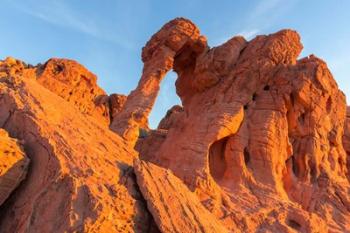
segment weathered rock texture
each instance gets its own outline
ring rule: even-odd
[[[65,95],[63,86],[47,83],[42,80],[45,72],[36,77],[40,68],[25,68],[21,62],[16,61],[13,65],[5,61],[1,63],[2,67],[0,75],[0,126],[9,132],[14,137],[22,140],[25,151],[31,162],[27,177],[21,185],[1,209],[0,228],[2,233],[41,232],[45,233],[62,232],[150,232],[154,225],[143,198],[138,190],[132,170],[132,163],[137,154],[127,143],[109,129],[101,119],[93,114],[85,114],[85,110],[94,113],[92,97],[85,100],[79,99],[82,104],[77,103]],[[67,83],[79,78],[86,81],[79,73],[75,74],[75,67],[72,72],[67,64],[65,76],[59,77]],[[70,87],[73,92],[82,93],[88,84],[81,84],[82,87]],[[59,64],[66,61],[53,60]],[[86,91],[90,94],[90,86]]]
[[[15,139],[9,137],[6,131],[0,128],[0,207],[4,202],[25,177],[26,176],[29,160],[25,154],[20,146]]]
[[[126,96],[117,94],[113,94],[109,96],[97,85],[97,77],[80,64],[72,60],[52,58],[43,65],[37,66],[36,73],[38,82],[48,89],[67,101],[72,103],[83,113],[95,117],[98,121],[103,122],[109,125],[110,121],[119,113],[126,100]]]
[[[143,195],[147,201],[148,208],[152,213],[159,228],[163,232],[171,233],[194,232],[209,233],[218,232],[223,233],[228,232],[221,224],[200,202],[195,194],[188,190],[188,189],[182,181],[172,174],[172,172],[145,161],[135,160],[134,164],[134,168],[138,184]]]
[[[350,107],[347,107],[346,121],[345,122],[344,128],[343,143],[344,148],[347,154],[347,161],[346,161],[348,173],[347,173],[349,181],[350,179],[350,144]]]
[[[131,143],[135,144],[138,139],[140,128],[148,128],[148,117],[155,101],[160,87],[160,83],[167,73],[174,65],[174,58],[178,57],[182,54],[189,56],[202,52],[205,47],[205,38],[201,36],[196,26],[188,20],[180,20],[176,23],[170,22],[163,27],[164,29],[155,34],[143,49],[142,54],[142,60],[144,63],[143,73],[138,86],[127,98],[122,111],[113,121],[111,125],[111,129],[116,132]],[[177,61],[181,61],[180,57]]]
[[[347,178],[346,157],[342,142],[346,108],[344,95],[339,89],[325,63],[314,55],[297,60],[302,48],[299,36],[295,31],[285,30],[266,36],[259,36],[248,42],[243,37],[234,37],[219,47],[209,48],[196,27],[186,19],[175,19],[167,24],[151,38],[143,50],[144,71],[139,85],[127,100],[124,110],[128,114],[137,111],[139,116],[147,116],[158,92],[159,83],[165,72],[172,68],[178,75],[176,90],[182,101],[183,108],[176,116],[176,124],[170,124],[160,138],[152,132],[137,145],[142,157],[170,170],[187,184],[190,189],[198,194],[204,205],[212,212],[232,231],[236,226],[244,232],[266,231],[281,232],[299,231],[304,232],[343,232],[350,229],[349,182]],[[136,132],[134,119],[130,117],[123,120],[124,130],[121,134],[128,133],[131,129]],[[145,86],[152,97],[146,102],[142,100]],[[143,103],[142,107],[129,106],[128,103]],[[180,49],[169,49],[169,43]],[[192,33],[184,37],[189,27]],[[169,122],[166,118],[158,128],[163,128],[163,122]],[[150,74],[159,74],[158,78]],[[126,117],[122,112],[120,117]]]
[[[74,61],[63,59],[51,59],[43,65],[31,66],[12,58],[0,62],[0,127],[22,142],[25,154],[31,160],[26,178],[0,207],[0,232],[159,232],[261,232],[350,232],[350,187],[349,183],[350,145],[350,118],[346,111],[345,95],[339,90],[325,62],[312,55],[298,60],[302,47],[298,33],[291,30],[284,30],[248,41],[238,35],[219,46],[210,48],[197,27],[187,19],[177,18],[164,25],[150,40],[142,50],[143,72],[138,87],[127,96],[115,94],[107,95],[96,83],[96,76]],[[171,68],[177,73],[176,90],[183,105],[173,107],[155,130],[149,130],[148,117],[156,99],[162,79]],[[134,159],[137,179],[132,168]]]

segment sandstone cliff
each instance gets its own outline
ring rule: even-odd
[[[16,173],[4,172],[10,176],[5,187],[0,179],[0,228],[0,232],[222,232],[350,232],[350,122],[345,100],[325,62],[313,55],[298,59],[302,48],[299,35],[293,30],[284,30],[248,41],[237,35],[218,47],[210,48],[197,27],[187,19],[177,18],[164,25],[149,41],[142,50],[143,72],[137,87],[127,96],[115,94],[107,95],[96,83],[96,76],[75,61],[53,58],[42,65],[32,66],[11,58],[0,62],[0,127],[12,136],[1,139],[11,142],[16,151],[14,160],[0,158],[0,163],[15,169]],[[148,129],[148,118],[157,97],[162,79],[171,68],[177,73],[176,90],[183,104],[171,108],[156,129]],[[10,144],[5,143],[0,152],[7,150]],[[24,161],[24,166],[13,165],[18,161]],[[14,142],[19,139],[23,148]]]

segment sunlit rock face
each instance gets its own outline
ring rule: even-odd
[[[54,58],[41,65],[32,66],[10,57],[0,62],[0,223],[0,232],[10,233],[53,232],[127,232],[166,233],[185,232],[347,232],[350,228],[350,187],[349,183],[350,145],[350,117],[346,110],[345,96],[339,89],[324,61],[312,55],[305,58],[298,58],[302,49],[299,35],[293,30],[284,30],[248,41],[237,35],[218,47],[210,48],[197,26],[188,19],[177,18],[167,23],[151,37],[142,50],[143,72],[136,89],[127,96],[116,94],[107,95],[97,84],[97,77],[80,64],[71,60]],[[162,80],[171,69],[177,72],[176,91],[183,105],[171,107],[156,129],[149,129],[148,117],[156,100]]]
[[[261,230],[281,232],[297,231],[306,232],[329,231],[342,232],[350,228],[349,197],[349,182],[347,178],[346,154],[342,142],[346,112],[345,96],[339,89],[324,61],[312,55],[305,58],[297,59],[302,49],[299,35],[293,30],[283,30],[271,35],[259,36],[249,42],[241,37],[234,37],[222,45],[214,48],[208,47],[203,36],[199,36],[200,42],[194,43],[192,37],[182,38],[183,33],[171,30],[190,23],[183,19],[175,19],[167,24],[151,38],[142,51],[153,51],[148,55],[144,70],[150,73],[162,70],[161,74],[172,68],[178,75],[176,90],[182,101],[182,108],[170,111],[157,129],[150,132],[148,136],[140,138],[136,148],[140,151],[141,157],[170,170],[194,191],[205,206],[220,219],[229,230],[239,229],[244,232],[253,232]],[[174,38],[188,45],[182,46],[180,50],[167,50],[167,41]],[[147,77],[143,75],[139,84],[135,91],[139,90],[147,80],[159,86],[160,78]],[[143,111],[147,116],[148,108],[152,107],[154,100]],[[191,35],[199,35],[199,30],[195,29]],[[172,61],[163,69],[166,59]],[[157,93],[159,89],[154,89],[152,93]]]
[[[347,110],[346,118],[344,128],[343,141],[343,145],[345,150],[347,154],[347,159],[346,163],[348,172],[347,174],[349,181],[350,179],[350,143],[350,108],[348,105]]]
[[[204,207],[194,193],[192,193],[180,179],[173,175],[171,171],[153,164],[145,161],[135,160],[134,165],[134,169],[140,189],[148,204],[148,207],[152,214],[159,228],[163,232],[217,232],[224,233],[228,232],[215,216]]]
[[[10,193],[13,188],[17,187],[0,207],[0,232],[4,233],[41,232],[46,233],[79,232],[159,232],[151,216],[146,207],[146,203],[138,189],[132,166],[133,160],[138,155],[124,140],[110,130],[104,115],[100,115],[99,106],[95,106],[94,97],[104,93],[96,84],[94,77],[84,68],[75,62],[55,59],[48,61],[45,66],[29,66],[17,60],[12,59],[0,62],[0,128],[0,154],[0,195],[2,203],[5,192]],[[20,160],[25,155],[20,152],[16,158],[11,151],[17,153],[14,146],[4,141],[2,131],[7,131],[12,137],[21,140],[25,154],[30,160],[27,176],[18,187],[18,182],[24,178],[22,174],[28,164],[18,165],[10,162],[9,157]],[[51,72],[57,66],[64,66],[57,74]],[[10,173],[3,169],[4,163],[10,168]]]
[[[5,202],[10,195],[25,177],[27,173],[29,162],[29,160],[23,151],[18,141],[10,137],[6,131],[0,128],[0,206]]]

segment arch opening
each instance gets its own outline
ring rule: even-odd
[[[181,105],[181,101],[176,92],[175,83],[177,78],[177,74],[172,70],[173,71],[169,71],[162,81],[160,85],[160,90],[156,99],[153,107],[148,119],[149,121],[149,125],[151,129],[156,129],[158,126],[160,121],[165,117],[167,112],[172,106],[177,105]]]

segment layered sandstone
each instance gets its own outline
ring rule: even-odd
[[[155,218],[155,220],[159,228],[162,232],[173,233],[189,232],[208,233],[218,232],[223,233],[228,232],[221,224],[200,202],[194,193],[188,190],[188,189],[182,181],[172,174],[172,172],[145,161],[135,160],[134,165],[135,172],[140,189],[147,202],[147,206]]]
[[[80,64],[72,60],[64,59],[52,58],[42,65],[40,65],[35,69],[38,82],[52,92],[63,98],[65,100],[74,104],[83,113],[95,117],[98,121],[103,122],[108,125],[110,124],[112,119],[119,113],[126,100],[126,96],[117,94],[113,94],[109,96],[97,85],[97,77]]]
[[[29,163],[29,160],[16,140],[10,137],[6,131],[0,128],[0,207],[4,202],[14,190],[26,176]]]
[[[25,173],[24,167],[15,174],[17,178],[11,179],[11,189],[6,189],[8,198],[0,207],[0,232],[160,232],[326,232],[347,232],[350,228],[350,187],[349,183],[350,145],[350,115],[346,111],[345,96],[339,89],[325,62],[313,55],[298,59],[302,48],[299,35],[293,30],[284,30],[248,41],[237,35],[218,47],[210,48],[197,26],[187,19],[177,18],[164,25],[149,41],[142,50],[143,70],[138,87],[127,96],[115,94],[108,95],[96,84],[96,76],[76,62],[65,59],[51,59],[43,65],[32,66],[12,58],[0,62],[0,127],[22,142],[25,154],[31,160],[27,176],[12,193]],[[177,73],[176,90],[183,105],[171,108],[156,129],[148,129],[148,117],[156,100],[162,79],[171,68]],[[0,192],[6,190],[0,185]]]
[[[39,68],[26,68],[17,60],[14,64],[5,63],[6,69],[2,69],[0,83],[0,104],[1,108],[0,125],[14,137],[22,141],[27,155],[31,161],[29,171],[26,178],[6,203],[1,208],[0,228],[3,233],[24,232],[149,232],[154,228],[153,220],[147,209],[143,198],[138,190],[132,168],[132,163],[137,154],[128,144],[115,134],[96,116],[85,112],[94,102],[90,99],[83,104],[78,104],[65,96],[58,95],[57,90],[62,90],[63,86],[52,87],[42,80],[44,72],[37,77]],[[66,70],[68,76],[62,77],[63,80],[80,79],[73,74],[69,74],[74,71]],[[86,84],[81,87],[70,87],[73,91],[78,89],[82,91]]]
[[[154,73],[166,59],[171,60],[172,67],[178,75],[176,90],[182,101],[183,110],[176,115],[176,124],[171,124],[159,137],[152,131],[137,147],[143,158],[169,169],[187,184],[190,189],[198,194],[204,205],[220,219],[230,230],[234,230],[236,224],[244,232],[264,231],[287,232],[295,230],[303,232],[323,232],[329,230],[335,232],[343,232],[350,228],[349,195],[349,182],[346,178],[346,154],[343,147],[342,140],[346,108],[344,94],[340,91],[327,66],[322,60],[312,55],[298,60],[302,47],[299,36],[295,31],[285,30],[266,36],[259,36],[248,42],[242,37],[234,37],[219,47],[209,48],[203,39],[199,50],[195,50],[190,46],[180,50],[173,56],[163,49],[168,38],[181,38],[182,32],[171,30],[189,22],[183,19],[175,19],[167,24],[150,39],[143,51],[151,51],[148,61],[154,59]],[[146,76],[144,72],[140,83],[135,91],[142,89],[144,83],[154,83],[153,87],[158,86],[161,80]],[[147,109],[152,107],[153,101],[143,108],[143,115],[147,115]],[[158,88],[148,87],[156,97]],[[151,65],[145,63],[145,70]]]
[[[197,27],[190,20],[182,19],[177,23],[169,22],[163,27],[164,29],[155,34],[142,50],[142,60],[144,64],[142,75],[137,88],[133,91],[128,96],[122,111],[112,122],[111,129],[116,132],[131,143],[135,144],[140,133],[140,128],[148,128],[148,117],[153,106],[159,90],[161,81],[169,70],[173,67],[175,57],[181,57],[181,54],[186,54],[189,56],[202,52],[205,46],[205,38],[201,36]],[[179,61],[182,59],[176,59]]]
[[[345,123],[344,128],[344,134],[342,140],[343,138],[343,145],[345,150],[347,154],[347,159],[346,163],[348,171],[347,176],[348,174],[348,179],[350,180],[350,144],[350,107],[347,107],[347,111]]]

